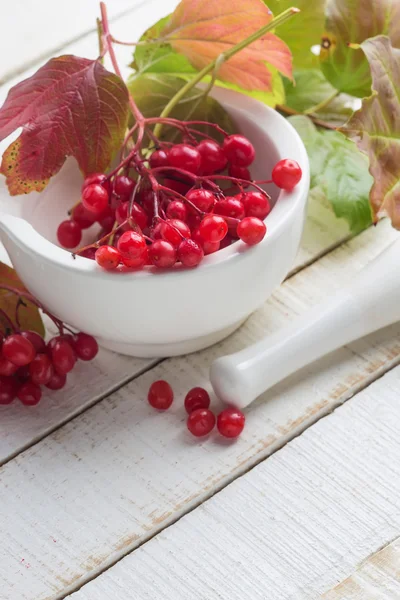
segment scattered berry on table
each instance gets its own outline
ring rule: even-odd
[[[163,380],[158,380],[151,384],[148,394],[148,401],[151,406],[159,410],[167,410],[172,404],[174,397],[173,391],[169,383]]]
[[[200,408],[191,412],[188,417],[187,422],[187,427],[191,434],[197,437],[201,437],[206,435],[210,433],[213,429],[215,425],[216,419],[214,413],[210,410],[206,408]]]
[[[227,408],[220,413],[217,418],[217,428],[220,434],[225,437],[230,438],[235,438],[239,436],[242,432],[244,428],[245,422],[245,417],[243,413],[239,410],[234,408]]]
[[[208,393],[204,388],[199,387],[195,387],[188,391],[184,401],[184,405],[186,410],[189,414],[195,410],[200,409],[205,409],[209,408],[210,404],[210,397]]]

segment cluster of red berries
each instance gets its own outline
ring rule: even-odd
[[[18,333],[13,333],[5,337],[1,336],[0,370],[0,404],[11,404],[16,397],[25,405],[37,405],[42,395],[41,385],[51,390],[58,390],[64,387],[68,373],[72,370],[77,360],[90,361],[95,357],[98,351],[97,341],[91,336],[81,332],[76,334],[64,334],[55,336],[46,344],[45,340],[35,331],[22,331]]]
[[[219,433],[223,436],[229,438],[236,438],[240,435],[244,428],[245,422],[245,416],[240,410],[233,408],[226,408],[216,416],[210,409],[210,398],[208,393],[204,388],[196,387],[190,390],[185,397],[184,404],[186,410],[189,415],[187,421],[187,427],[191,434],[197,437],[202,437],[209,434],[214,428],[216,423]],[[148,401],[151,406],[159,410],[167,410],[172,404],[174,397],[173,391],[169,383],[163,380],[158,380],[151,385],[148,394]]]
[[[213,253],[239,239],[251,246],[260,243],[266,234],[265,219],[271,210],[270,197],[251,178],[249,168],[255,157],[254,147],[246,137],[235,134],[226,136],[222,145],[211,139],[204,139],[195,146],[188,143],[170,145],[164,143],[147,158],[135,163],[130,162],[113,175],[93,174],[84,180],[81,202],[73,208],[70,219],[61,223],[57,231],[59,244],[71,250],[80,244],[83,230],[97,223],[101,228],[100,238],[96,242],[77,253],[87,258],[96,260],[101,267],[110,271],[122,267],[137,269],[149,264],[164,269],[180,263],[186,267],[196,267],[204,256]],[[281,188],[291,191],[301,178],[301,169],[295,161],[287,159],[277,163],[272,174],[272,181]],[[254,185],[255,190],[245,191],[249,185]],[[128,176],[132,170],[136,173],[135,178]],[[230,186],[222,189],[217,183]]]

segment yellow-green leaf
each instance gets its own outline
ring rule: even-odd
[[[368,162],[363,154],[357,151],[357,147],[339,132],[326,130],[317,128],[307,116],[296,116],[289,119],[292,124],[297,130],[305,145],[310,159],[311,175],[311,191],[323,195],[331,205],[337,217],[346,219],[352,231],[356,233],[369,226],[372,222],[372,216],[369,201],[369,194],[372,183],[372,179],[368,171]]]
[[[5,312],[12,322],[16,325],[16,313],[19,296],[7,290],[1,289],[2,284],[23,291],[27,291],[14,269],[0,262],[0,309]],[[21,329],[26,330],[32,330],[44,336],[45,332],[44,326],[38,308],[33,303],[22,298],[23,302],[18,309],[18,313]],[[8,326],[7,321],[0,313],[0,328],[3,333],[7,330]]]
[[[388,35],[391,39],[394,46],[400,46],[400,2],[396,0],[328,0],[327,6],[326,31],[322,39],[320,57],[322,70],[329,81],[337,90],[362,98],[371,94],[371,75],[369,65],[362,50],[350,48],[347,44],[360,44],[369,38],[382,34]]]
[[[299,8],[301,12],[295,18],[288,21],[279,27],[278,34],[281,39],[289,46],[293,56],[293,64],[295,69],[306,68],[310,68],[318,65],[318,57],[312,52],[311,48],[320,43],[320,39],[324,29],[325,9],[325,0],[263,0],[275,16],[287,9],[291,7]]]
[[[160,115],[171,98],[185,85],[186,80],[169,75],[153,73],[147,73],[132,78],[128,82],[128,87],[141,111],[145,117],[156,117]],[[216,123],[226,131],[233,132],[235,128],[230,117],[223,107],[214,99],[209,96],[204,96],[204,90],[194,88],[179,102],[171,112],[170,117],[185,121],[190,120],[198,120]],[[164,126],[163,131],[164,139],[174,139],[177,131]],[[202,128],[205,133],[211,133],[215,136],[215,129]]]

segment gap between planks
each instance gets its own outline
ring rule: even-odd
[[[400,349],[397,339],[399,327],[383,330],[340,350],[310,366],[273,389],[247,412],[248,426],[238,444],[224,444],[220,440],[192,441],[184,432],[184,413],[178,406],[163,416],[155,414],[143,400],[150,381],[155,378],[168,378],[180,398],[191,383],[209,387],[207,376],[209,364],[216,356],[239,348],[278,328],[337,288],[397,237],[388,222],[381,222],[376,229],[367,231],[286,282],[263,308],[250,318],[243,328],[224,342],[208,350],[191,356],[167,360],[91,409],[12,461],[3,469],[2,480],[4,487],[0,500],[4,511],[1,529],[8,552],[3,559],[3,589],[8,589],[8,574],[22,569],[13,560],[23,551],[35,567],[24,573],[27,586],[15,588],[16,600],[27,598],[24,590],[29,589],[36,600],[62,598],[131,551],[144,541],[199,504],[265,458],[334,407],[344,402],[367,383],[399,361]],[[31,520],[30,512],[46,501],[44,521]],[[54,529],[57,533],[57,545],[45,543],[48,536]],[[12,524],[4,518],[10,503],[15,517]],[[17,494],[9,495],[16,479],[19,483]],[[27,514],[24,497],[32,498]]]

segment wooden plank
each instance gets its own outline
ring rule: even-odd
[[[398,434],[400,419],[400,367],[362,392],[331,415],[312,426],[298,438],[188,515],[153,539],[72,596],[72,600],[151,600],[317,600],[329,588],[351,572],[364,558],[400,534],[400,438]],[[343,584],[321,597],[326,600],[397,600],[400,596],[399,541],[371,557]]]
[[[364,561],[362,563],[351,576],[347,578],[333,589],[322,596],[322,600],[398,600],[400,597],[400,537],[388,544],[383,548],[375,552]]]
[[[5,554],[1,561],[0,589],[8,591],[10,600],[60,598],[100,572],[273,452],[400,360],[399,325],[342,349],[304,370],[272,390],[247,412],[247,428],[238,443],[225,443],[216,436],[200,442],[191,438],[185,429],[182,399],[187,390],[194,385],[208,386],[208,371],[211,361],[219,355],[236,350],[275,330],[341,286],[398,235],[384,222],[373,230],[369,230],[287,281],[267,304],[250,318],[240,331],[212,349],[185,358],[169,359],[98,404],[4,466],[1,475],[0,504],[0,527]],[[164,414],[158,414],[148,406],[145,399],[150,383],[159,377],[169,380],[175,391],[177,400],[173,409]],[[21,562],[22,558],[32,566],[28,571]]]
[[[0,42],[0,50],[2,58],[0,65],[0,84],[23,72],[30,66],[49,57],[60,53],[61,49],[68,44],[88,34],[96,31],[96,19],[99,15],[99,0],[70,0],[66,2],[43,0],[36,2],[29,0],[19,0],[17,4],[13,2],[2,2],[2,36]],[[110,20],[122,15],[129,20],[130,13],[144,0],[109,0],[107,3]]]
[[[155,359],[139,359],[123,356],[100,348],[98,356],[90,363],[79,362],[69,375],[66,387],[54,393],[44,387],[42,401],[35,407],[26,407],[16,400],[12,405],[0,406],[0,464],[4,463],[20,452],[27,448],[62,424],[68,421],[109,394],[148,369],[159,361]]]
[[[91,405],[109,392],[151,365],[152,361],[135,360],[103,351],[93,365],[79,365],[78,369],[70,376],[70,383],[64,392],[47,394],[39,406],[33,409],[14,405],[7,407],[0,407],[0,462],[4,462],[46,435],[54,429]],[[347,226],[335,217],[331,209],[318,199],[310,202],[308,220],[306,226],[301,250],[296,260],[293,272],[299,270],[320,256],[330,248],[338,244],[349,235]],[[129,40],[139,36],[142,31],[154,21],[157,10],[162,10],[166,13],[173,9],[177,0],[164,0],[161,9],[159,0],[145,2],[135,13],[135,17],[127,15],[114,21],[113,28],[120,39]],[[78,55],[95,57],[97,50],[96,34],[91,34],[64,49],[64,53],[73,53]],[[9,88],[13,86],[18,80],[31,74],[36,70],[37,66],[0,88],[0,104],[4,101]],[[119,46],[118,53],[121,59],[121,65],[127,65],[133,49]],[[10,142],[9,138],[0,144],[0,153],[4,150]],[[0,260],[7,260],[4,249],[0,246]],[[29,197],[21,200],[28,203]],[[129,73],[126,66],[125,74]]]

